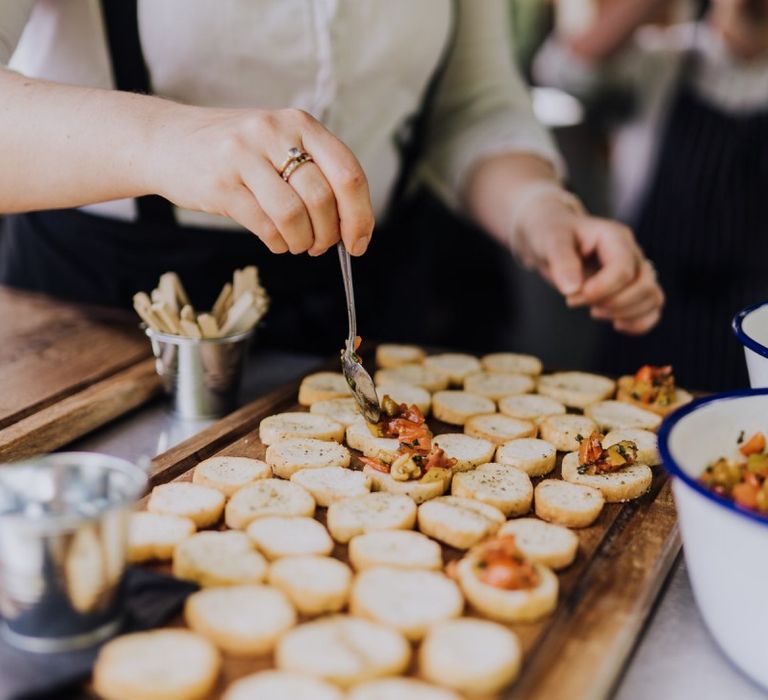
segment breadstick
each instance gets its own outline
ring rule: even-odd
[[[152,305],[151,309],[159,318],[170,333],[176,334],[180,334],[181,330],[179,324],[178,317],[171,310],[166,303],[157,303]]]
[[[159,280],[158,287],[161,298],[161,302],[166,304],[171,311],[177,316],[179,312],[179,305],[176,288],[173,278],[169,276],[173,273],[164,273]]]
[[[202,333],[202,337],[207,338],[214,338],[219,337],[220,333],[218,324],[215,318],[210,314],[200,314],[197,320]]]
[[[186,321],[192,322],[192,323],[196,322],[196,315],[192,306],[187,303],[181,310],[180,314],[180,319]]]
[[[227,335],[233,333],[235,329],[241,327],[246,319],[252,316],[254,301],[254,297],[251,291],[246,291],[237,299],[227,312],[225,321],[221,327],[221,335]]]
[[[191,338],[196,338],[198,339],[202,337],[201,331],[197,324],[193,321],[190,321],[182,318],[180,322],[181,329],[183,334]]]
[[[226,283],[223,287],[213,306],[212,314],[220,325],[223,320],[227,311],[232,304],[233,296],[233,287],[231,283]]]

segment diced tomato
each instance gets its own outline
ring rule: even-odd
[[[531,563],[523,559],[517,549],[515,538],[511,534],[490,540],[481,546],[478,570],[478,577],[482,582],[495,587],[510,590],[536,587],[539,581],[538,575]]]
[[[604,451],[601,441],[601,436],[598,431],[594,431],[591,435],[581,440],[578,451],[579,459],[579,464],[583,466],[595,464],[601,457]]]
[[[422,412],[416,405],[412,405],[409,407],[404,404],[401,404],[402,411],[399,417],[414,423],[421,424],[425,424],[426,420]]]
[[[354,337],[354,350],[357,351],[362,343],[362,339],[359,335]]]
[[[744,482],[742,482],[734,486],[732,490],[732,495],[734,500],[737,504],[747,508],[757,508],[757,496],[760,490],[759,486]]]
[[[365,457],[361,456],[359,458],[362,463],[371,467],[381,472],[386,473],[390,473],[390,467],[386,464],[379,460],[374,458]]]
[[[760,487],[761,483],[757,475],[746,470],[743,474],[743,482],[755,487]]]
[[[653,367],[650,365],[644,365],[638,369],[636,373],[634,378],[636,382],[641,382],[651,384],[653,380]]]
[[[739,447],[740,451],[744,456],[748,456],[752,454],[759,454],[764,452],[766,447],[766,440],[765,435],[761,432],[757,432],[748,440]]]
[[[444,450],[436,446],[434,446],[427,457],[425,464],[425,472],[432,468],[442,468],[446,469],[451,468],[455,465],[456,461],[454,458],[448,458],[445,454]]]

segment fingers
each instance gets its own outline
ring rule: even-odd
[[[233,192],[227,205],[226,212],[228,216],[253,233],[266,245],[271,252],[279,254],[287,252],[290,248],[272,221],[266,214],[248,189],[244,186]]]
[[[577,292],[582,287],[583,273],[582,262],[576,247],[576,240],[571,232],[564,229],[559,232],[551,234],[545,247],[547,277],[560,293],[566,296]]]
[[[300,167],[291,175],[289,183],[301,198],[309,214],[314,238],[313,245],[307,250],[311,256],[320,255],[337,243],[340,237],[340,225],[336,199],[330,186],[317,165],[310,162]]]
[[[658,308],[650,312],[641,315],[635,318],[615,320],[613,324],[616,331],[631,335],[640,335],[648,332],[657,324],[661,317],[661,309]]]
[[[592,317],[599,319],[608,319],[620,317],[634,317],[652,310],[661,306],[664,299],[663,294],[657,283],[655,271],[648,259],[641,262],[640,273],[634,282],[617,294],[600,304],[592,308]]]

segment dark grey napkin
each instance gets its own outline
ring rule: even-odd
[[[74,696],[80,683],[89,676],[99,647],[71,652],[40,654],[17,650],[0,639],[0,700],[22,700],[37,699],[62,700]],[[187,596],[197,589],[197,585],[133,566],[126,573],[125,585],[127,613],[121,633],[150,629],[161,625],[179,613]]]

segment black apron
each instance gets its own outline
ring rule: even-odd
[[[0,283],[34,290],[75,301],[129,307],[133,293],[153,289],[161,273],[172,269],[180,275],[196,308],[209,308],[221,287],[235,268],[256,264],[273,303],[260,334],[260,344],[326,353],[337,349],[346,332],[346,314],[341,278],[335,249],[319,257],[271,254],[251,233],[181,227],[175,224],[170,203],[155,195],[136,199],[139,215],[137,223],[119,221],[74,210],[40,212],[6,217],[0,240]],[[408,185],[426,137],[427,117],[455,36],[458,6],[454,0],[454,28],[423,97],[420,109],[400,136],[401,171],[389,209],[391,213],[382,227],[378,225],[368,254],[353,261],[361,333],[384,339],[471,347],[479,343],[494,349],[506,325],[504,313],[512,307],[506,298],[499,303],[493,323],[475,310],[488,308],[486,288],[506,286],[511,257],[485,235],[454,216],[424,189],[408,195]],[[150,93],[150,82],[139,40],[136,3],[103,1],[102,6],[108,46],[111,52],[116,88],[127,91]],[[467,332],[457,336],[457,327]]]
[[[641,364],[673,364],[676,377],[683,386],[704,390],[723,390],[749,386],[742,348],[730,330],[732,315],[748,304],[768,298],[768,110],[737,114],[724,112],[693,91],[690,78],[696,63],[690,58],[685,64],[680,83],[669,110],[665,130],[658,153],[656,169],[635,227],[637,239],[656,268],[668,300],[660,324],[648,335],[635,338],[622,336],[609,329],[603,343],[602,369],[619,374],[634,372]]]

